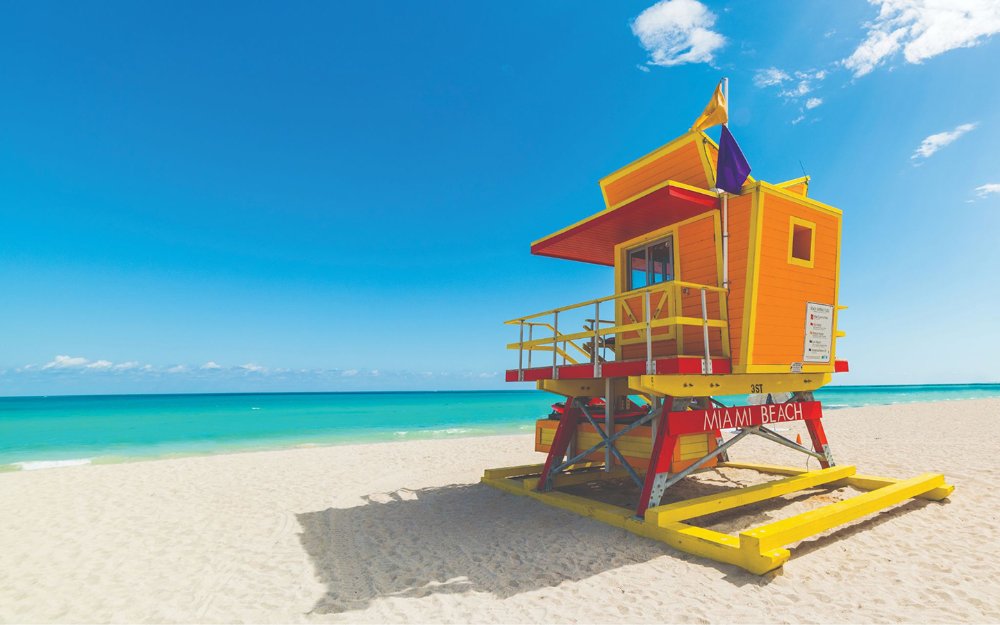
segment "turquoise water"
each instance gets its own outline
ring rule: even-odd
[[[78,396],[0,398],[0,466],[8,470],[88,462],[111,462],[141,458],[212,453],[309,445],[488,435],[532,431],[534,419],[548,413],[555,396],[533,391],[361,393]],[[975,385],[828,387],[816,394],[828,409],[865,405],[992,397],[1000,397],[1000,384]],[[720,398],[726,403],[742,403],[743,397]]]

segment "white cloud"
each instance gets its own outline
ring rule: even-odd
[[[968,123],[957,126],[955,129],[931,135],[925,138],[910,159],[928,158],[942,148],[952,143],[960,137],[976,127],[977,123]]]
[[[184,373],[188,371],[188,367],[185,365],[179,364],[181,365],[177,365],[167,368],[166,371],[167,373],[172,374]]]
[[[906,61],[915,64],[954,49],[976,46],[1000,30],[1000,4],[995,0],[868,0],[879,8],[879,14],[875,20],[867,25],[867,37],[850,56],[841,62],[858,77],[868,74],[901,50]]]
[[[791,78],[787,73],[775,67],[758,70],[755,74],[753,79],[755,86],[762,88],[779,85]]]
[[[344,377],[353,377],[358,375],[359,371],[356,369],[349,369],[341,372],[341,376]]]
[[[215,370],[222,369],[220,365],[213,361],[209,361],[200,366],[200,370]]]
[[[805,104],[806,109],[813,109],[819,106],[823,103],[823,99],[815,97],[808,99]]]
[[[717,16],[698,0],[661,0],[638,15],[631,24],[632,32],[638,37],[643,48],[649,53],[650,59],[646,64],[664,66],[672,66],[690,63],[709,63],[713,61],[715,52],[725,45],[726,37],[710,29],[715,23]]]
[[[93,362],[86,365],[86,368],[90,370],[107,370],[113,368],[113,362],[106,360],[98,360]]]
[[[116,371],[125,371],[140,368],[140,363],[136,361],[126,361],[128,362],[118,363],[111,368]]]
[[[42,367],[43,370],[56,369],[66,369],[81,368],[85,366],[89,363],[89,360],[83,357],[73,357],[66,355],[57,355],[54,359]]]
[[[799,116],[792,120],[791,123],[792,125],[796,125],[805,119],[805,115],[799,115]]]
[[[990,183],[979,186],[975,190],[978,198],[985,198],[991,195],[1000,194],[1000,183]]]
[[[253,363],[247,363],[239,366],[238,368],[249,372],[259,373],[267,371],[267,368]]]

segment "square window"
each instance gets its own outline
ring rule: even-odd
[[[795,224],[793,227],[792,257],[807,262],[812,260],[811,255],[812,230],[804,226]]]
[[[788,263],[795,265],[810,268],[814,267],[815,241],[816,224],[811,222],[791,216],[789,224]]]

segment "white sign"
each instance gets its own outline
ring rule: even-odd
[[[803,361],[817,363],[829,363],[831,359],[832,344],[834,330],[833,326],[834,306],[830,305],[808,302],[806,309],[804,354]]]

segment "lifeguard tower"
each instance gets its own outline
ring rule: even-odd
[[[849,367],[837,354],[841,244],[842,212],[809,196],[809,176],[772,184],[749,176],[736,193],[717,189],[719,145],[703,131],[694,129],[600,180],[605,209],[531,244],[532,254],[607,266],[614,285],[613,294],[507,321],[517,330],[517,367],[506,371],[507,382],[530,382],[565,399],[552,415],[536,422],[535,449],[547,455],[544,464],[486,470],[484,483],[589,516],[669,544],[681,550],[763,573],[779,567],[791,556],[787,545],[914,497],[941,501],[954,490],[939,473],[904,480],[858,475],[853,466],[837,466],[822,425],[822,408],[812,393]],[[691,519],[816,487],[848,485],[868,492],[733,536],[695,526]],[[729,466],[780,475],[782,479],[660,506],[665,491],[696,471]],[[758,436],[816,459],[816,470],[729,462],[728,451],[747,436]],[[632,493],[631,508],[561,491],[588,482],[615,483]],[[808,446],[784,436],[775,424],[804,421],[810,440]],[[723,405],[720,396],[751,396],[745,405]]]

